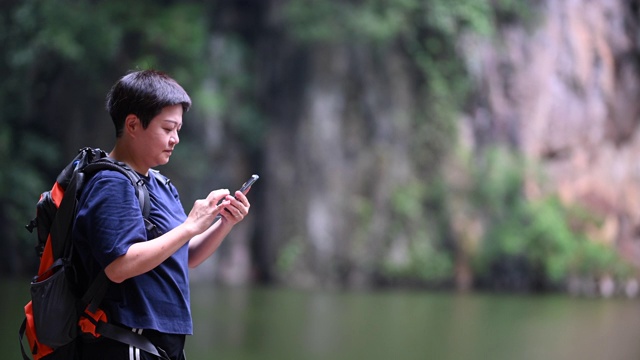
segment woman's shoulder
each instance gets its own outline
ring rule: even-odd
[[[79,199],[79,208],[87,208],[90,213],[98,211],[108,217],[116,213],[125,213],[131,210],[139,208],[138,199],[135,195],[135,188],[126,175],[114,170],[102,170],[92,175],[85,183],[81,191],[81,195]]]
[[[147,183],[149,187],[150,192],[155,192],[169,194],[175,198],[179,198],[178,192],[177,190],[169,178],[162,174],[158,170],[150,169]]]
[[[108,196],[109,193],[125,194],[131,191],[133,194],[135,182],[127,177],[128,176],[118,170],[105,169],[90,175],[89,179],[85,179],[84,192],[96,190],[101,193]]]
[[[159,183],[164,185],[169,186],[171,183],[170,179],[164,175],[159,172],[161,171],[154,169],[149,169],[149,178],[154,178]]]
[[[128,182],[132,182],[127,175],[120,171],[109,169],[104,169],[90,175],[89,181],[94,183],[97,182],[121,182],[125,181]]]

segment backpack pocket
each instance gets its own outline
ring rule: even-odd
[[[76,297],[72,291],[68,275],[71,270],[69,265],[63,259],[58,259],[43,275],[35,278],[31,285],[31,293],[35,331],[39,342],[53,348],[57,348],[72,342],[77,335],[78,314],[76,301]]]

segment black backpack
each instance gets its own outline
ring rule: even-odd
[[[163,350],[153,345],[146,337],[109,323],[107,315],[99,307],[110,282],[103,271],[88,284],[81,262],[74,257],[73,242],[71,238],[71,232],[77,209],[77,203],[86,181],[97,172],[103,170],[115,170],[128,177],[135,189],[150,240],[159,235],[155,225],[148,220],[150,209],[149,193],[140,176],[125,164],[109,158],[105,151],[88,147],[80,149],[78,154],[60,173],[51,190],[42,193],[36,207],[36,217],[25,227],[31,232],[37,228],[36,251],[40,259],[38,272],[31,282],[31,300],[25,307],[25,318],[19,330],[20,347],[24,360],[30,360],[22,344],[25,333],[30,347],[30,352],[34,360],[74,359],[77,355],[79,336],[92,337],[104,336],[134,346],[164,359],[169,359]],[[154,175],[168,185],[168,180],[153,170]]]

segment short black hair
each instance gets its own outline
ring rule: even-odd
[[[141,121],[143,128],[147,128],[151,120],[166,107],[181,104],[185,113],[191,106],[191,99],[183,88],[173,79],[161,71],[150,69],[131,72],[119,79],[113,86],[107,95],[106,108],[110,115],[114,124],[116,132],[116,137],[121,137],[126,117],[131,114],[136,115]]]

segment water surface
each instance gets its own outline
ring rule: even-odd
[[[292,359],[352,359],[523,360],[573,359],[590,360],[625,360],[640,359],[640,301],[625,299],[579,299],[561,295],[547,296],[525,296],[482,294],[461,295],[418,291],[353,292],[319,292],[260,287],[232,288],[197,283],[192,285],[192,302],[195,332],[187,341],[188,360],[221,359],[245,360]],[[28,281],[0,280],[3,294],[0,301],[3,359],[20,359],[16,332],[22,319],[22,308],[28,297]]]

